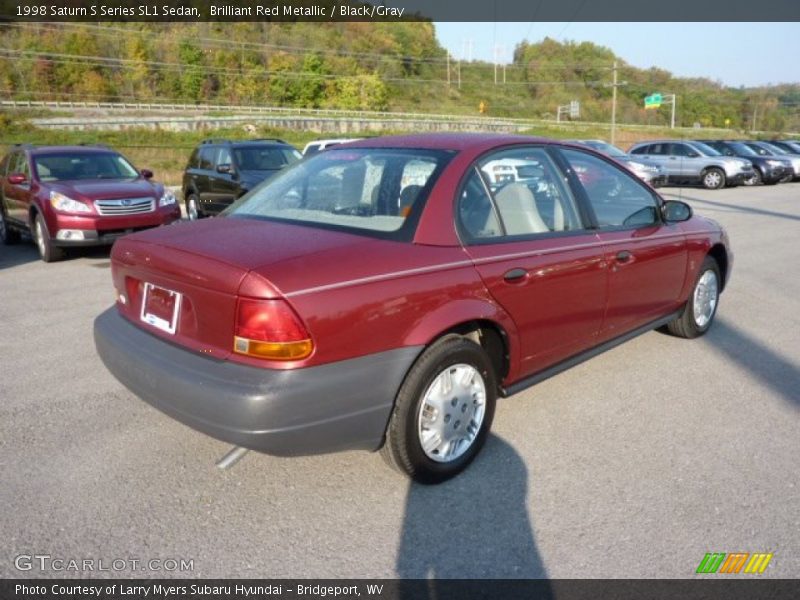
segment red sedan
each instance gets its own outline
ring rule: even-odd
[[[218,218],[139,233],[118,241],[111,255],[117,304],[95,320],[95,340],[100,355],[111,372],[138,396],[191,427],[239,446],[282,456],[379,447],[390,463],[419,481],[438,482],[453,476],[468,465],[486,440],[498,396],[508,396],[642,332],[666,325],[672,333],[690,339],[708,331],[733,263],[725,232],[714,221],[694,215],[687,204],[666,200],[617,163],[586,147],[516,136],[451,134],[377,138],[326,151],[293,167],[247,194]],[[525,166],[526,177],[498,180],[487,170],[505,162]]]
[[[153,174],[147,170],[138,171],[120,154],[104,146],[43,146],[17,145],[0,163],[0,240],[7,245],[19,242],[21,232],[30,232],[44,261],[51,262],[63,258],[65,247],[108,245],[127,233],[166,224],[179,219],[181,214],[174,195],[162,185],[151,181]]]

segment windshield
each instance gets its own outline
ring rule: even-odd
[[[616,157],[625,157],[627,154],[615,146],[605,142],[589,140],[585,142],[585,144],[609,156]]]
[[[740,142],[733,142],[729,144],[737,153],[741,155],[752,156],[758,156],[758,153],[748,146]]]
[[[40,180],[45,182],[56,181],[95,179],[121,179],[136,178],[140,175],[136,170],[125,158],[118,154],[110,152],[106,153],[88,152],[63,152],[33,156],[34,164]]]
[[[780,147],[766,142],[762,142],[763,147],[764,147],[769,151],[776,155],[785,155],[790,153]]]
[[[246,195],[224,213],[229,216],[271,219],[372,233],[382,237],[405,239],[410,237],[428,191],[451,156],[450,152],[406,149],[342,149],[327,150],[298,163],[276,178],[269,180]]]
[[[292,148],[287,148],[271,146],[246,146],[234,148],[233,152],[236,164],[241,171],[268,171],[279,170],[299,160],[302,156],[298,151]]]
[[[707,156],[721,156],[722,154],[718,151],[710,146],[704,143],[700,142],[692,142],[692,146]]]

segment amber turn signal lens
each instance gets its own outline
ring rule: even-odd
[[[293,342],[265,342],[238,337],[234,337],[234,352],[259,358],[275,360],[297,360],[305,358],[309,356],[313,349],[313,344],[310,339]]]

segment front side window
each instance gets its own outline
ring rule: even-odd
[[[631,150],[631,154],[651,154],[652,152],[652,146],[650,145],[643,145],[634,148]]]
[[[215,162],[216,166],[223,165],[232,165],[232,158],[231,153],[229,148],[225,147],[219,147]]]
[[[325,151],[294,165],[245,196],[224,212],[227,216],[276,220],[372,233],[380,237],[403,239],[409,238],[415,226],[414,216],[418,215],[430,188],[451,156],[450,152],[416,149],[356,148]]]
[[[563,154],[576,174],[587,195],[598,222],[600,228],[626,227],[641,227],[658,223],[657,202],[652,192],[631,175],[599,158],[584,152],[568,149],[562,149]]]
[[[214,160],[215,156],[216,148],[206,146],[201,148],[200,153],[199,164],[199,168],[203,170],[214,170]]]
[[[30,178],[30,171],[26,157],[24,152],[17,152],[10,157],[8,169],[8,174],[18,173],[26,175],[26,177]]]
[[[64,153],[38,154],[34,156],[34,162],[40,181],[82,180],[87,179],[124,179],[135,178],[140,175],[133,166],[121,155],[109,152],[105,153],[90,152],[85,153],[77,152],[62,152]]]

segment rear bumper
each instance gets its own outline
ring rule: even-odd
[[[381,445],[397,391],[406,373],[422,348],[407,347],[321,366],[286,370],[262,369],[209,358],[170,344],[147,333],[126,320],[112,307],[95,319],[94,334],[97,351],[106,366],[117,379],[140,398],[184,424],[223,441],[270,454],[287,456],[313,454],[352,449],[375,450]]]

